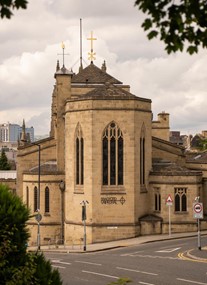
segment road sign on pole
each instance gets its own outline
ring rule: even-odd
[[[199,219],[203,219],[203,203],[198,202],[194,202],[196,203],[193,203],[193,214],[194,218]]]
[[[166,204],[169,208],[169,236],[171,236],[171,211],[170,211],[172,204],[173,206],[173,201],[171,195],[169,194],[166,200]]]
[[[170,194],[169,194],[166,200],[166,204],[169,206],[172,206],[173,202],[173,201]]]

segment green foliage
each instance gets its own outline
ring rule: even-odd
[[[11,168],[10,163],[9,165],[8,160],[4,149],[2,148],[1,152],[0,161],[0,170],[10,170]]]
[[[207,139],[202,139],[199,143],[199,148],[202,150],[206,150],[207,148]]]
[[[26,9],[27,7],[28,1],[26,0],[0,0],[0,14],[1,18],[7,17],[6,18],[10,19],[12,15],[13,15],[12,10],[21,8],[22,9]]]
[[[148,15],[142,25],[145,31],[149,31],[148,36],[149,39],[152,39],[160,35],[160,40],[165,43],[165,48],[169,54],[173,52],[183,51],[185,44],[187,45],[187,52],[190,54],[197,53],[199,45],[206,49],[207,45],[207,0],[181,0],[177,1],[167,0],[135,0],[135,6],[137,5],[140,10]]]
[[[26,223],[29,218],[29,211],[22,202],[20,198],[12,194],[5,185],[0,185],[0,284],[11,285],[26,285],[30,284],[35,285],[56,285],[62,284],[58,270],[53,270],[49,261],[46,261],[43,255],[38,253],[34,254],[28,253],[27,250],[26,245],[28,241],[29,235],[26,225]]]
[[[38,285],[61,285],[62,283],[58,270],[54,269],[52,269],[51,263],[45,259],[44,255],[42,254],[36,254],[35,259],[36,267],[36,271],[34,275],[35,275],[36,281]]]
[[[116,284],[119,285],[117,284],[122,285],[126,285],[127,283],[131,283],[132,281],[128,278],[122,278],[118,279],[118,280],[114,282],[108,283],[108,285],[114,285]]]

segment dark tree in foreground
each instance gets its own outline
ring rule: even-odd
[[[1,18],[7,17],[6,18],[10,19],[12,15],[13,15],[12,10],[17,9],[26,9],[27,7],[28,1],[26,0],[0,0],[0,14]]]
[[[153,39],[159,35],[161,41],[165,42],[165,48],[169,54],[178,51],[182,51],[187,44],[187,52],[190,54],[197,53],[199,45],[200,46],[206,49],[207,45],[207,0],[136,0],[135,3],[141,11],[148,15],[142,25],[145,31],[148,31],[148,39]]]
[[[10,164],[9,163],[4,149],[2,147],[0,158],[0,170],[10,170],[11,168]]]
[[[37,253],[27,253],[27,246],[29,235],[26,223],[29,218],[29,211],[18,196],[12,195],[6,186],[0,184],[0,284],[9,285],[60,285],[62,284],[58,270],[53,270],[49,261],[46,261],[44,255]]]

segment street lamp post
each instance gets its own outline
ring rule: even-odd
[[[37,201],[37,211],[38,213],[36,219],[38,223],[37,240],[37,245],[39,251],[40,249],[40,221],[42,218],[41,214],[40,213],[40,178],[41,172],[40,168],[41,156],[41,145],[37,143],[33,142],[32,141],[31,145],[34,145],[38,147],[38,184]]]
[[[87,200],[83,200],[80,204],[82,204],[82,219],[84,227],[84,235],[83,239],[84,243],[83,250],[86,251],[86,204],[90,204],[89,203]]]

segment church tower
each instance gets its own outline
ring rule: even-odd
[[[56,83],[54,88],[52,100],[51,129],[51,135],[53,135],[57,143],[57,166],[59,171],[65,171],[65,162],[64,164],[65,156],[65,106],[66,100],[71,98],[71,80],[73,73],[66,68],[64,64],[64,51],[65,47],[62,43],[63,55],[63,65],[61,69],[59,66],[59,61],[57,64],[56,72],[54,76],[56,80]]]

